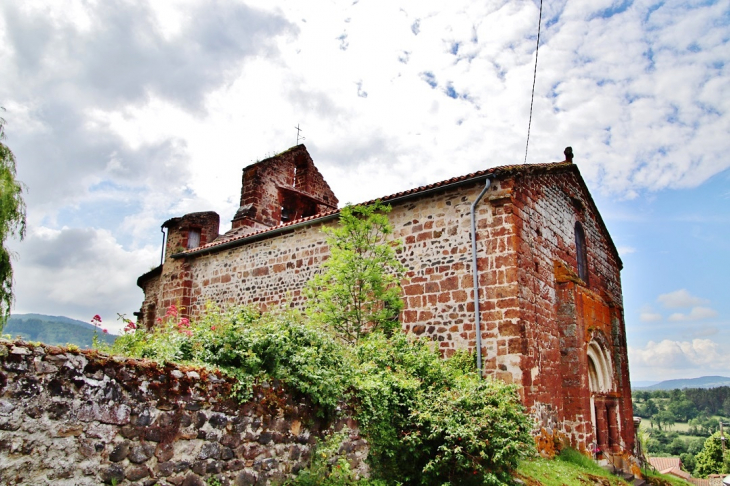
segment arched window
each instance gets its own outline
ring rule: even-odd
[[[581,222],[575,222],[575,240],[576,250],[577,268],[579,277],[587,284],[589,279],[585,234]]]

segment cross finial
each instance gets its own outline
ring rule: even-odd
[[[301,134],[300,132],[304,130],[300,129],[299,124],[294,128],[297,130],[297,140],[296,145],[300,145],[300,141],[304,141],[305,139],[305,137],[301,136]]]

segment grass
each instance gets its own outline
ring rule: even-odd
[[[540,458],[526,459],[518,466],[516,477],[529,486],[584,486],[588,484],[597,484],[603,486],[625,486],[629,483],[605,471],[589,458],[572,449],[566,449],[558,456],[552,460]]]
[[[679,478],[673,477],[675,476],[661,474],[657,472],[648,471],[644,471],[645,479],[651,484],[657,486],[689,486],[692,484]]]
[[[604,470],[588,457],[572,449],[565,449],[554,459],[535,458],[523,460],[516,471],[515,478],[521,480],[527,486],[586,486],[587,484],[601,486],[624,486],[631,484],[618,477],[611,474]],[[675,477],[652,472],[646,474],[649,484],[656,486],[690,486],[690,483]]]

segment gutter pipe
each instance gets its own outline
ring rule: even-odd
[[[482,378],[481,323],[480,318],[479,295],[478,273],[477,264],[476,229],[476,207],[491,185],[491,177],[487,177],[485,186],[475,201],[471,204],[471,231],[472,253],[473,290],[474,294],[474,304],[476,336],[477,360],[477,368],[480,381]]]
[[[161,226],[162,240],[161,254],[161,258],[160,265],[163,265],[164,261],[165,246],[166,240],[166,235],[164,230],[164,226],[165,225]]]

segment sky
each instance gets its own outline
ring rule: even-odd
[[[530,109],[540,4],[533,1],[277,0],[223,1],[27,0],[0,3],[0,96],[8,144],[18,160],[18,177],[27,186],[28,232],[24,242],[13,242],[16,312],[62,315],[86,321],[99,313],[110,330],[118,330],[117,312],[131,316],[144,299],[135,278],[160,263],[162,221],[194,211],[214,210],[228,223],[237,209],[242,168],[297,144],[295,126],[303,128],[304,143],[342,203],[355,203],[494,166],[524,162]],[[527,163],[558,161],[569,144],[624,262],[622,275],[631,377],[637,381],[730,374],[730,302],[729,295],[730,246],[730,0],[673,1],[555,0],[544,3]]]

